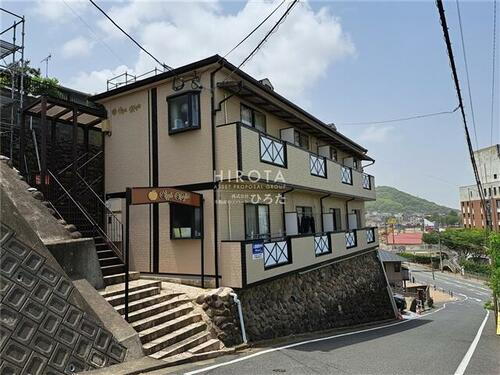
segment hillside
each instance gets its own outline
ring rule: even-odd
[[[457,210],[448,207],[442,206],[424,199],[412,195],[388,186],[376,186],[377,200],[373,202],[367,202],[366,207],[369,212],[373,212],[395,214],[399,213],[414,214],[422,214],[431,215],[448,214],[453,211],[456,212]]]

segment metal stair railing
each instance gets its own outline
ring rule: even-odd
[[[68,198],[69,200],[83,216],[97,233],[102,236],[105,241],[110,247],[110,248],[121,261],[124,262],[124,255],[122,241],[118,247],[115,242],[109,237],[105,230],[103,230],[82,205],[78,203],[52,172],[49,169],[47,172],[51,177],[51,178]],[[52,183],[49,187],[53,187]]]
[[[113,241],[123,243],[123,224],[109,208],[103,200],[92,188],[82,176],[78,172],[77,175],[84,184],[89,192],[93,195],[101,205],[104,215],[104,219],[103,221],[108,235]]]

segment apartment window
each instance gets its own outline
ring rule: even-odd
[[[174,95],[167,98],[168,106],[168,113],[169,135],[178,132],[200,128],[200,114],[199,95],[199,91],[195,91]]]
[[[269,237],[270,233],[269,212],[269,206],[262,204],[245,204],[245,238],[252,239]]]
[[[241,115],[241,122],[246,125],[251,126],[255,128],[264,132],[266,131],[266,118],[264,114],[253,109],[243,104],[242,103],[240,109]]]
[[[313,214],[312,207],[304,206],[297,206],[296,209],[297,210],[298,228],[299,233],[303,234],[312,233],[316,233],[316,225],[315,220]]]
[[[495,187],[493,189],[495,197],[497,194],[497,188]]]
[[[357,170],[359,169],[360,164],[359,160],[355,159],[353,159],[353,168]]]
[[[170,203],[170,212],[171,234],[171,239],[191,239],[202,238],[201,211],[199,207]]]
[[[493,175],[494,179],[497,179],[497,174],[495,174]]]
[[[294,134],[294,144],[300,147],[305,149],[309,149],[309,136],[301,132],[297,131],[295,131]]]
[[[394,271],[395,273],[399,273],[401,270],[401,264],[396,262],[394,264]]]

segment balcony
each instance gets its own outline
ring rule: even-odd
[[[226,175],[231,174],[234,179],[239,169],[243,176],[251,176],[260,175],[263,180],[281,182],[298,187],[310,188],[366,200],[375,200],[374,177],[298,147],[294,145],[239,123],[233,123],[217,127],[217,141],[220,146],[216,149],[218,169]]]
[[[222,242],[220,250],[222,285],[239,288],[260,282],[292,272],[297,272],[321,266],[336,259],[377,247],[378,243],[377,231],[372,227],[354,230],[291,236],[261,241],[252,240],[236,241],[230,240]]]

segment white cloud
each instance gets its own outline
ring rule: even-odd
[[[104,91],[106,87],[108,79],[115,77],[127,71],[130,73],[133,72],[126,65],[122,65],[112,69],[105,69],[97,71],[85,72],[80,72],[73,78],[68,82],[64,84],[72,88],[91,94],[95,94]]]
[[[71,20],[75,16],[73,13],[81,14],[83,12],[87,9],[89,2],[86,0],[36,0],[35,4],[33,8],[33,12],[45,18],[50,21],[65,22]]]
[[[393,133],[394,127],[392,126],[370,125],[362,131],[360,135],[356,137],[359,142],[363,143],[383,143],[389,141],[389,137],[393,137]]]
[[[79,36],[68,41],[63,44],[62,49],[62,53],[63,57],[67,58],[71,58],[82,57],[90,55],[94,42],[90,41],[82,36]]]
[[[147,49],[160,60],[171,66],[176,67],[218,53],[223,55],[235,45],[266,16],[276,7],[280,0],[250,0],[236,13],[224,13],[222,0],[195,1],[191,2],[173,1],[153,1],[131,0],[125,2],[115,3],[107,11],[122,27],[133,35]],[[306,0],[299,3],[278,30],[261,49],[242,69],[257,78],[269,77],[278,92],[294,100],[306,101],[305,90],[312,88],[334,62],[354,54],[355,48],[348,35],[343,31],[339,19],[335,17],[326,6],[315,12]],[[264,26],[227,58],[237,66],[258,43],[290,4],[289,0],[268,21]],[[135,72],[144,72],[152,69],[156,63],[144,53],[140,52],[134,67]],[[107,19],[102,19],[97,23],[109,38],[125,38]]]

